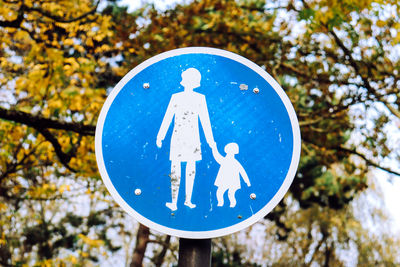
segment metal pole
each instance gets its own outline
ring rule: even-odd
[[[188,239],[180,238],[179,243],[179,252],[178,267],[211,267],[211,239]]]

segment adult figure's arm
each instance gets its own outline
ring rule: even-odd
[[[171,98],[165,114],[158,133],[156,143],[158,147],[161,147],[162,145],[162,141],[163,141],[168,130],[169,126],[171,123],[175,112],[174,111],[174,94]]]
[[[206,101],[205,96],[202,96],[201,104],[200,105],[199,116],[202,127],[206,138],[207,142],[211,148],[215,148],[216,146],[213,136],[211,125]]]

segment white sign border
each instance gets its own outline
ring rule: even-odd
[[[218,237],[231,234],[246,228],[258,221],[266,215],[277,205],[287,192],[293,180],[296,173],[300,157],[301,147],[301,141],[299,123],[294,109],[288,97],[278,83],[263,69],[251,61],[237,54],[221,49],[205,47],[188,47],[168,51],[155,56],[145,61],[137,66],[125,75],[121,81],[116,85],[107,98],[100,113],[97,123],[95,137],[95,150],[96,158],[100,174],[106,187],[114,199],[122,208],[126,212],[132,216],[143,225],[162,233],[183,238],[198,239],[202,239]],[[253,215],[245,220],[231,226],[217,230],[203,231],[189,231],[179,230],[167,227],[154,222],[146,218],[134,210],[119,194],[113,185],[105,167],[102,148],[102,135],[104,123],[109,109],[115,98],[123,87],[136,75],[151,65],[167,58],[185,54],[208,54],[220,56],[231,59],[248,67],[265,79],[273,88],[284,104],[290,118],[293,134],[293,150],[291,163],[287,174],[284,181],[278,191],[274,196],[263,208]]]

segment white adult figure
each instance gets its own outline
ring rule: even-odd
[[[172,94],[169,104],[158,133],[156,144],[160,148],[170,125],[174,118],[174,123],[170,146],[171,177],[171,188],[172,202],[167,202],[166,206],[173,211],[177,210],[177,204],[181,175],[181,163],[186,161],[185,190],[185,205],[191,208],[197,207],[191,201],[192,194],[196,171],[196,161],[200,161],[202,158],[199,129],[199,118],[208,144],[212,148],[216,147],[212,132],[205,96],[192,90],[200,86],[201,76],[200,72],[194,68],[189,68],[181,74],[182,80],[180,83],[184,88],[183,92]]]

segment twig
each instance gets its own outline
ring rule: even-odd
[[[386,167],[384,167],[373,161],[369,159],[363,154],[358,152],[354,149],[350,149],[342,146],[339,146],[339,147],[335,149],[339,150],[356,155],[363,159],[367,164],[382,170],[395,175],[400,176],[400,172],[398,172]]]

